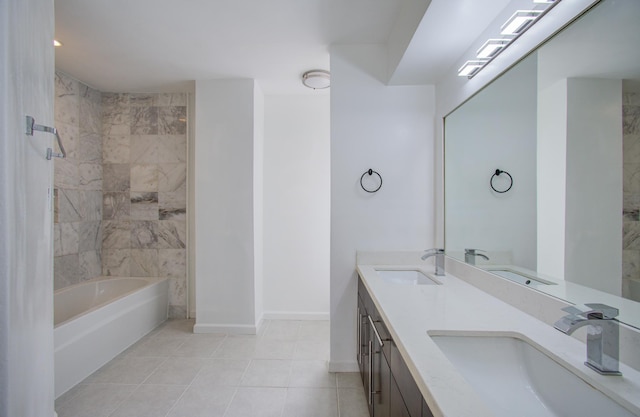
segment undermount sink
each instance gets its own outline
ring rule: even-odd
[[[486,270],[502,277],[521,284],[533,287],[543,286],[550,285],[554,285],[554,283],[538,278],[535,278],[515,271],[507,268],[486,268]]]
[[[613,416],[630,417],[634,415],[600,391],[594,388],[543,352],[523,339],[509,335],[496,336],[490,335],[481,336],[461,334],[435,335],[430,333],[431,338],[454,366],[487,404],[497,416],[511,417],[516,415],[523,417],[564,416],[569,417],[600,416]]]
[[[380,269],[376,271],[383,281],[395,284],[408,285],[437,285],[441,284],[431,279],[421,272],[417,270],[388,270]]]

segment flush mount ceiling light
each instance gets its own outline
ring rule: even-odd
[[[462,76],[471,77],[477,73],[487,62],[487,61],[470,60],[465,63],[458,71],[458,76]]]
[[[53,43],[54,47],[59,47],[63,45],[61,42],[55,39],[54,38]]]
[[[312,70],[305,72],[302,76],[302,83],[307,87],[314,89],[324,89],[330,87],[330,75],[329,71],[323,70]]]
[[[511,41],[507,39],[488,39],[485,43],[477,52],[477,58],[484,59],[491,58],[495,56]]]
[[[502,25],[501,30],[501,35],[508,35],[513,36],[518,35],[525,31],[532,22],[542,14],[542,10],[518,10]]]

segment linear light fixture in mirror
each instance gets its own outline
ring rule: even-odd
[[[447,253],[464,261],[465,248],[483,249],[490,260],[475,257],[476,265],[488,270],[499,266],[553,283],[535,288],[577,304],[588,302],[602,302],[620,308],[620,320],[640,328],[640,248],[640,30],[640,2],[636,0],[602,0],[593,8],[493,82],[445,118],[445,236]],[[490,179],[497,169],[508,172],[513,178],[513,187],[507,193],[498,193],[491,189]],[[499,181],[509,180],[497,177],[493,183],[501,191]]]

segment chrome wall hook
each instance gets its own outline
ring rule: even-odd
[[[33,131],[40,131],[53,134],[55,135],[61,153],[55,153],[52,148],[47,148],[46,157],[47,160],[51,160],[52,157],[61,158],[65,158],[67,155],[62,143],[61,139],[55,127],[51,127],[37,124],[35,124],[35,119],[31,116],[26,115],[26,135],[33,136]]]

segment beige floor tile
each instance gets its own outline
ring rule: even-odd
[[[215,351],[219,348],[226,337],[225,335],[193,335],[185,340],[183,344],[179,346],[172,356],[204,357],[211,357]]]
[[[176,358],[171,358],[162,364],[143,382],[146,384],[162,384],[185,385],[189,385],[206,363],[206,359],[202,358],[180,357],[174,357]]]
[[[186,336],[176,337],[161,337],[160,334],[136,344],[126,351],[126,356],[166,357],[170,356],[176,353],[180,347],[186,340]]]
[[[329,388],[336,388],[336,374],[328,372],[328,367],[326,361],[320,360],[296,360],[292,362],[292,368],[291,377],[289,383],[289,387],[306,387]]]
[[[306,321],[301,324],[299,332],[298,340],[303,341],[328,341],[330,336],[329,331],[329,321]]]
[[[291,360],[286,360],[253,359],[243,377],[241,383],[242,386],[264,387],[287,387],[291,373]]]
[[[328,360],[329,356],[329,345],[328,340],[324,341],[297,341],[293,359],[298,360]]]
[[[166,417],[223,417],[236,392],[237,388],[218,386],[213,389],[207,386],[190,386]]]
[[[166,359],[162,357],[145,357],[123,356],[118,357],[107,364],[83,381],[87,383],[110,383],[133,384],[140,384],[150,376]]]
[[[338,401],[340,412],[340,417],[368,417],[369,414],[366,397],[363,389],[361,388],[338,388]]]
[[[186,386],[172,385],[140,385],[109,417],[154,417],[165,416],[177,401],[186,389]]]
[[[228,336],[221,344],[212,355],[212,357],[219,358],[238,358],[249,359],[253,357],[258,340],[256,337],[232,336]]]
[[[362,380],[359,372],[349,372],[347,373],[336,373],[337,379],[337,383],[339,388],[362,388],[363,386]]]
[[[286,320],[271,320],[265,330],[263,337],[266,339],[285,340],[297,340],[300,326],[300,321]]]
[[[243,376],[250,363],[250,359],[237,359],[217,358],[215,359],[208,359],[192,383],[193,385],[209,387],[218,386],[239,386]]]
[[[287,392],[287,396],[284,410],[283,417],[338,417],[338,406],[336,389],[324,388],[289,388]]]
[[[286,388],[264,388],[244,387],[239,388],[230,405],[224,417],[282,417],[282,413],[284,406],[287,390]]]
[[[266,359],[292,359],[293,357],[296,342],[292,340],[278,340],[262,338],[255,344],[255,350],[253,354],[253,358]]]
[[[60,406],[55,407],[59,417],[99,417],[108,416],[136,390],[137,385],[115,384],[87,384],[78,386],[78,389],[74,397]]]

